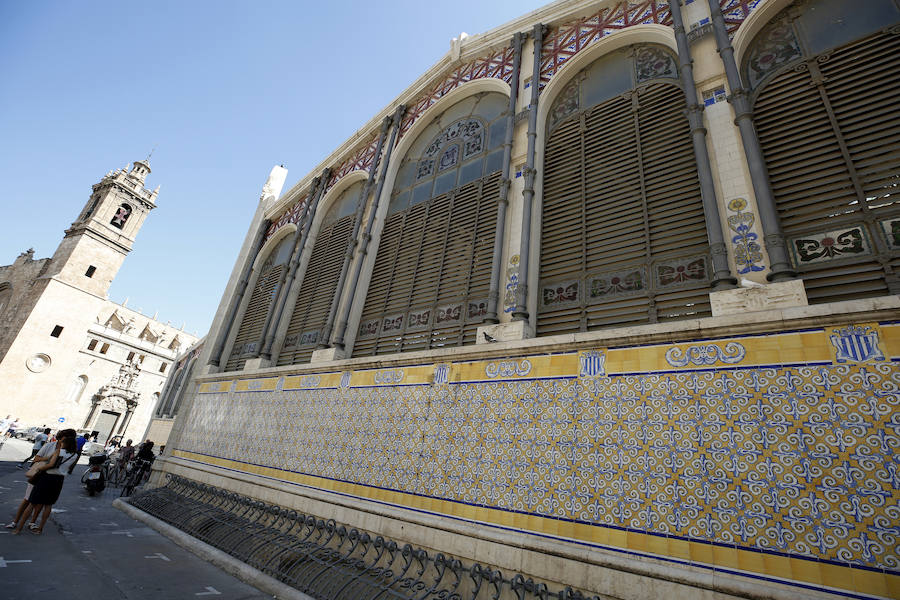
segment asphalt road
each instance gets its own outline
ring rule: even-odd
[[[42,534],[38,536],[24,530],[17,536],[11,535],[11,530],[0,528],[0,596],[6,600],[29,600],[62,591],[67,598],[89,598],[93,600],[140,600],[179,599],[202,600],[261,600],[271,597],[208,564],[151,529],[112,507],[112,501],[119,496],[119,489],[109,488],[101,494],[89,498],[79,480],[87,462],[84,456],[72,475],[68,476],[61,495]],[[30,455],[31,443],[10,439],[0,449],[0,519],[4,524],[10,522],[24,494],[26,484],[23,470],[16,469],[16,462]]]

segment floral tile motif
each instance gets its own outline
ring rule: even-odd
[[[735,198],[727,204],[729,212],[727,219],[728,226],[735,234],[732,239],[734,258],[739,273],[743,274],[765,270],[765,266],[761,263],[763,259],[758,233],[754,229],[756,217],[752,211],[747,211],[748,203],[744,198]]]
[[[900,410],[900,370],[888,354],[887,327],[874,324],[828,328],[815,336],[805,331],[777,336],[779,346],[826,342],[835,352],[832,362],[759,366],[757,337],[666,346],[665,359],[684,370],[609,373],[605,356],[623,350],[605,349],[576,353],[565,364],[571,375],[553,375],[554,355],[439,366],[447,370],[438,378],[432,365],[402,367],[404,371],[423,370],[421,379],[435,384],[391,385],[384,370],[375,372],[387,385],[354,387],[313,387],[283,391],[219,391],[211,385],[195,398],[179,450],[319,477],[324,488],[329,480],[357,484],[376,500],[381,490],[415,494],[410,502],[444,501],[508,512],[517,528],[528,530],[532,516],[706,543],[899,573],[900,437],[896,421]],[[492,369],[481,382],[448,375],[468,365],[464,375]],[[639,357],[657,348],[626,349]],[[336,374],[321,374],[321,383],[336,381]],[[396,380],[400,368],[392,368],[389,379]]]

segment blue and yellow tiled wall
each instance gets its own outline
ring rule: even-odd
[[[809,588],[838,588],[851,597],[900,597],[900,323],[863,323],[773,334],[488,360],[203,383],[196,397],[176,456],[296,483],[510,529],[579,542]]]

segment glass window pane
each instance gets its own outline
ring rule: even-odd
[[[407,187],[411,184],[416,170],[416,165],[415,161],[407,161],[400,169],[397,176],[394,187],[395,190]]]
[[[805,35],[810,52],[816,54],[829,48],[833,48],[863,37],[897,21],[900,16],[892,0],[864,0],[865,8],[861,9],[856,3],[849,3],[844,0],[821,0],[812,4],[801,12],[798,18],[799,28]]]
[[[350,214],[354,213],[361,193],[364,186],[364,182],[360,181],[355,183],[345,190],[335,202],[330,205],[328,212],[322,223],[322,227],[327,226],[339,219]]]
[[[404,192],[393,197],[389,205],[388,211],[388,215],[405,210],[408,204],[410,192],[405,190]]]
[[[479,115],[490,121],[494,119],[509,109],[509,99],[506,95],[496,92],[491,92],[484,95],[479,101],[474,113]]]
[[[503,158],[503,150],[501,149],[489,154],[486,160],[486,166],[485,173],[491,173],[498,171],[502,168]]]
[[[432,181],[428,181],[418,186],[413,189],[411,205],[417,204],[427,200],[431,197]]]
[[[585,108],[591,107],[630,89],[632,85],[632,76],[631,59],[622,53],[615,52],[596,61],[586,69],[586,79],[581,84],[583,101],[581,106]]]
[[[477,159],[468,163],[464,164],[460,171],[459,184],[461,186],[474,180],[482,176],[482,170],[484,159]]]
[[[454,188],[456,184],[456,179],[457,171],[455,170],[437,177],[435,181],[434,192],[435,196],[446,193]]]
[[[287,235],[280,243],[275,255],[275,259],[273,264],[277,265],[286,263],[289,260],[292,253],[293,245],[293,235]]]
[[[477,102],[477,98],[473,96],[464,99],[450,107],[440,116],[440,125],[441,129],[446,128],[456,121],[472,114]]]
[[[489,143],[488,148],[491,149],[497,148],[503,144],[505,140],[506,128],[506,119],[504,118],[492,124],[490,130]]]

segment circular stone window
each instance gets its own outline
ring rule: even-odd
[[[44,371],[50,366],[51,360],[49,356],[40,352],[29,358],[26,362],[26,367],[31,371],[37,373]]]

